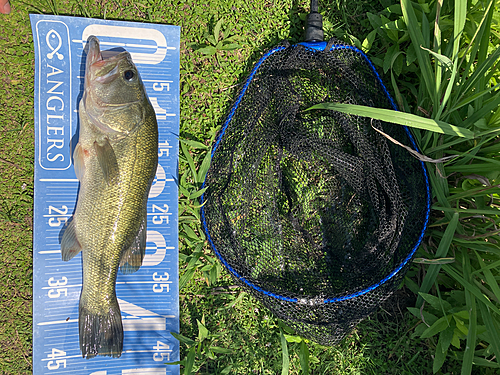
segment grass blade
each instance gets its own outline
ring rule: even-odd
[[[410,0],[401,0],[401,6],[403,14],[403,18],[405,22],[417,56],[421,73],[423,79],[428,93],[433,102],[434,107],[438,108],[438,98],[434,89],[435,87],[434,76],[429,57],[420,47],[425,47],[426,44],[417,19]],[[424,13],[422,17],[426,17]]]
[[[193,200],[201,196],[208,188],[209,187],[204,187],[206,188],[201,189],[190,194],[189,199],[192,200]]]
[[[477,317],[476,300],[471,290],[465,289],[466,304],[469,310],[469,324],[463,361],[462,366],[461,375],[470,375],[472,372],[472,368],[476,344],[477,330]],[[464,274],[467,275],[468,281],[471,282],[471,268],[469,255],[466,248],[462,248],[464,263]]]
[[[480,64],[486,60],[490,46],[489,40],[491,34],[490,32],[493,13],[493,9],[491,7],[492,2],[490,2],[489,9],[485,12],[481,22],[482,25],[484,21],[484,25],[480,26],[482,34],[479,44],[478,59],[478,64]],[[481,76],[477,86],[476,87],[476,91],[480,91],[486,86],[489,79],[485,76]],[[475,108],[480,108],[482,105],[482,99],[478,98],[474,104]]]
[[[493,164],[489,167],[493,169],[496,168],[494,167],[499,168],[500,166],[500,161],[496,160],[492,158],[487,158],[479,156],[475,156],[472,149],[467,152],[468,153],[451,152],[449,153],[457,155],[464,157],[460,161],[460,165],[458,162],[453,166],[464,166],[465,163],[463,162],[464,158],[467,163],[473,159],[477,160],[482,161]],[[479,150],[475,150],[476,152]]]
[[[495,313],[500,315],[500,309],[493,304],[477,287],[466,280],[451,266],[444,264],[446,265],[442,265],[443,270],[450,276],[463,286],[465,290],[469,292],[476,297],[478,301],[483,303],[491,309]]]
[[[451,222],[452,217],[451,213],[456,212],[451,207],[451,205],[447,198],[449,196],[449,192],[447,180],[439,175],[437,168],[440,166],[436,166],[436,173],[429,173],[429,177],[431,182],[432,190],[436,197],[440,206],[448,209],[448,211],[444,210],[446,216]]]
[[[472,95],[469,95],[466,97],[460,102],[456,104],[450,109],[446,112],[452,112],[478,99],[483,97],[485,95],[500,88],[500,84],[495,85]]]
[[[183,374],[186,375],[191,375],[194,365],[195,357],[196,351],[195,353],[196,347],[197,346],[194,346],[190,348],[190,349],[187,356],[184,370]]]
[[[483,272],[486,270],[496,269],[500,267],[500,260],[497,260],[497,261],[481,268],[481,269],[472,272],[472,275],[479,274],[477,273]],[[486,249],[476,248],[476,247],[473,249],[480,251],[486,251],[494,253],[492,252],[494,251],[488,251],[491,249]],[[490,244],[494,246],[496,245],[492,244]],[[471,243],[471,241],[467,242],[470,243]],[[472,245],[474,245],[473,242]],[[499,249],[497,248],[496,248],[497,250]],[[479,253],[478,256],[479,258]]]
[[[283,360],[282,365],[282,370],[281,375],[288,375],[289,373],[289,364],[290,364],[288,351],[288,347],[286,339],[282,331],[280,331],[280,336],[282,352],[282,356]]]
[[[437,249],[435,254],[435,258],[441,258],[445,257],[451,244],[454,235],[456,231],[459,220],[459,215],[456,211],[446,229]],[[419,292],[423,293],[427,293],[431,288],[435,281],[441,268],[442,264],[431,264],[428,269],[424,279],[422,282]],[[421,306],[423,302],[423,298],[419,295],[416,305],[417,307]]]
[[[477,57],[478,52],[482,43],[478,43],[475,38],[477,38],[482,40],[485,29],[490,29],[491,24],[487,24],[484,28],[483,25],[487,17],[487,14],[496,0],[490,0],[490,1],[478,26],[474,25],[476,31],[474,35],[469,42],[469,47],[463,55],[460,65],[460,67],[464,59],[468,58],[468,62],[466,68],[463,70],[465,71],[464,78],[467,78],[467,74],[472,71],[476,70],[475,65],[483,63]],[[490,44],[487,42],[488,46]]]
[[[300,348],[300,352],[299,356],[301,368],[304,375],[309,375],[310,371],[309,366],[309,350],[307,345],[305,341],[301,341]]]
[[[484,175],[489,173],[493,170],[497,169],[499,167],[494,165],[496,163],[477,163],[479,164],[457,165],[453,165],[446,168],[446,173],[447,175],[453,172],[458,172],[466,174],[468,173],[472,173]],[[498,215],[498,210],[496,210],[496,211]],[[491,212],[493,213],[493,209]]]
[[[468,128],[474,124],[478,121],[483,119],[487,119],[490,115],[492,111],[496,110],[500,104],[500,92],[498,92],[489,99],[485,101],[483,105],[478,109],[469,117],[464,121],[462,125]],[[498,127],[497,129],[491,129],[494,131],[498,131]]]
[[[457,73],[457,60],[455,60],[455,62],[452,68],[452,71],[451,76],[447,84],[445,93],[441,103],[435,116],[438,120],[441,116],[451,95],[452,91],[452,88],[455,87],[455,81]]]
[[[498,301],[500,301],[500,288],[496,279],[490,269],[484,262],[481,256],[476,252],[476,256],[478,260],[478,262],[481,267],[481,269],[477,270],[477,272],[481,272],[484,274],[486,281],[486,285],[488,285],[491,289],[495,296]]]
[[[444,122],[422,117],[412,114],[386,109],[357,105],[338,103],[322,103],[312,106],[306,110],[324,109],[336,111],[348,114],[371,118],[379,120],[415,128],[426,130],[438,133],[473,139],[475,134],[467,129],[451,125]]]
[[[500,185],[492,185],[494,186],[486,187],[482,186],[472,189],[467,190],[462,192],[451,195],[446,198],[450,201],[454,201],[465,198],[473,196],[480,194],[500,194]]]
[[[456,59],[460,48],[460,39],[464,29],[466,19],[467,7],[467,0],[456,0],[454,6],[455,10],[454,17],[454,28],[453,51],[453,59]]]
[[[493,320],[492,315],[488,307],[481,303],[479,303],[479,308],[481,311],[481,315],[484,322],[490,339],[489,342],[492,345],[493,351],[495,354],[497,363],[500,365],[500,333],[498,329]]]
[[[205,179],[206,174],[210,166],[211,160],[211,149],[209,149],[206,154],[198,170],[198,181],[204,181]]]
[[[186,271],[180,278],[179,283],[179,291],[181,291],[184,287],[193,277],[196,269],[195,268],[191,268],[187,270]]]
[[[467,97],[467,93],[473,90],[476,86],[479,80],[493,67],[494,67],[497,61],[500,57],[500,47],[498,47],[486,60],[479,64],[477,66],[474,72],[463,84],[458,87],[459,91],[459,95],[458,100],[465,100]]]
[[[183,142],[181,142],[181,148],[183,152],[183,154],[191,170],[193,180],[196,184],[198,182],[197,177],[196,169],[193,158],[192,157],[185,143]]]
[[[443,142],[442,144],[436,145],[430,148],[424,148],[428,154],[430,154],[445,150],[450,149],[454,146],[464,142],[469,141],[465,138],[449,137],[453,140]],[[478,140],[477,145],[481,146],[489,142],[496,137],[500,133],[500,129],[494,129],[482,132],[475,133],[475,136]],[[480,138],[486,135],[490,135],[495,134],[491,137],[487,138]]]
[[[454,212],[470,214],[487,215],[485,216],[494,215],[499,215],[500,211],[497,209],[459,209],[455,208],[441,207],[433,205],[432,209],[440,211],[449,212]]]

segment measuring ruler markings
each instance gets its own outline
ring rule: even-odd
[[[178,279],[177,188],[176,183],[179,123],[179,27],[55,16],[31,15],[35,46],[35,127],[36,131],[35,192],[33,374],[64,374],[109,375],[114,374],[179,375],[179,366],[169,366],[164,363],[179,360],[179,344],[168,332],[178,332]],[[72,153],[77,141],[78,123],[78,104],[83,86],[84,57],[83,48],[89,35],[96,35],[100,40],[102,49],[121,47],[128,50],[137,65],[158,120],[159,136],[159,163],[147,205],[147,237],[146,254],[142,267],[132,275],[118,275],[116,289],[125,333],[123,354],[119,359],[99,356],[89,360],[82,359],[79,347],[78,326],[78,307],[82,278],[81,256],[77,256],[67,263],[61,260],[60,245],[64,226],[71,217],[75,209],[79,184],[72,167]]]

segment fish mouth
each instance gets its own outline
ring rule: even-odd
[[[103,53],[100,49],[100,43],[97,37],[93,36],[89,36],[85,49],[87,54],[85,76],[85,86],[86,88],[92,79],[102,84],[110,82],[119,74],[119,69],[118,64],[121,59],[129,53],[125,51],[104,57]]]
[[[119,69],[119,63],[123,58],[130,60],[130,54],[126,51],[108,54],[109,51],[100,51],[100,43],[97,37],[93,36],[90,36],[85,47],[85,51],[87,55],[84,87],[86,90],[92,80],[101,84],[105,84],[113,81],[120,74]]]
[[[87,52],[85,75],[85,81],[84,86],[86,90],[91,78],[91,67],[95,64],[104,65],[104,60],[101,53],[100,48],[100,44],[98,38],[92,35],[88,39],[85,48],[86,54]]]

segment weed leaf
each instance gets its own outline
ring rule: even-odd
[[[433,336],[445,330],[449,325],[449,323],[452,317],[451,315],[447,315],[437,320],[432,326],[428,328],[422,333],[421,338],[428,338]]]
[[[184,336],[180,334],[173,332],[171,332],[172,336],[178,340],[179,341],[189,346],[191,346],[195,344],[195,341]]]
[[[207,46],[196,50],[198,51],[205,55],[210,55],[208,56],[214,55],[217,51],[217,49],[213,46]]]
[[[223,21],[222,17],[221,20],[220,18],[214,28],[214,33],[213,33],[215,41],[215,45],[219,40],[221,28]]]
[[[441,368],[446,358],[447,350],[443,350],[442,339],[442,335],[440,334],[438,342],[436,346],[435,356],[433,364],[433,372],[434,374],[438,372]]]
[[[201,342],[206,339],[209,335],[209,331],[208,330],[203,323],[198,320],[197,321],[199,332],[198,340]]]

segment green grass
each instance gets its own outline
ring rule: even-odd
[[[230,374],[281,374],[283,362],[280,331],[284,332],[290,341],[288,345],[290,374],[301,374],[301,344],[291,331],[269,313],[267,309],[239,288],[232,288],[232,279],[224,272],[214,286],[209,286],[201,279],[190,282],[182,293],[180,304],[182,310],[181,333],[185,336],[198,340],[199,328],[197,321],[205,320],[209,335],[204,341],[201,356],[196,353],[195,367],[199,374],[220,374],[231,365]],[[404,305],[409,302],[405,293],[401,292],[384,304],[384,309],[360,324],[353,333],[337,346],[329,348],[308,342],[310,367],[312,374],[420,374],[432,373],[431,350],[426,342],[412,336],[416,322],[405,310]],[[214,354],[211,360],[207,354],[210,345],[232,350],[231,354]],[[450,363],[446,367],[455,373],[459,373],[457,363]]]
[[[487,333],[500,328],[498,273],[500,258],[498,249],[499,203],[498,133],[500,113],[498,107],[498,71],[492,67],[499,62],[487,58],[498,53],[500,12],[488,1],[420,1],[418,5],[390,0],[348,2],[344,0],[320,1],[327,37],[336,36],[365,50],[383,75],[400,108],[409,113],[462,128],[475,135],[473,140],[429,131],[414,131],[423,153],[434,159],[455,155],[455,160],[430,165],[434,208],[430,228],[403,288],[373,316],[365,320],[338,346],[328,348],[300,339],[258,302],[237,287],[215,259],[200,228],[198,193],[208,165],[206,156],[220,124],[242,82],[262,53],[282,40],[301,41],[308,0],[259,1],[87,0],[12,0],[12,15],[0,17],[0,255],[3,265],[0,272],[0,374],[22,374],[31,372],[32,225],[34,141],[33,116],[33,48],[28,13],[35,12],[181,25],[181,112],[180,199],[180,260],[181,276],[180,309],[183,370],[203,374],[284,374],[299,374],[309,367],[310,374],[496,374],[500,352],[498,338]]]
[[[383,58],[384,70],[391,73],[391,79],[400,107],[433,120],[440,126],[443,122],[475,134],[473,140],[461,138],[460,134],[414,131],[424,154],[438,159],[444,156],[457,156],[450,160],[428,165],[435,202],[433,206],[433,227],[428,233],[428,242],[418,250],[425,258],[436,259],[447,257],[454,261],[444,263],[438,262],[420,270],[422,279],[420,285],[410,284],[414,291],[420,294],[412,314],[419,318],[422,313],[418,308],[427,314],[429,326],[416,330],[422,338],[433,338],[436,342],[433,371],[437,372],[449,357],[461,360],[461,372],[469,374],[475,368],[487,369],[500,368],[499,309],[500,294],[498,268],[500,261],[498,249],[499,196],[493,187],[499,183],[498,152],[494,152],[500,131],[498,124],[500,96],[497,65],[500,57],[498,11],[494,1],[477,2],[455,1],[453,7],[439,0],[419,5],[403,0],[380,16],[371,15],[371,22],[386,41],[392,41]],[[402,83],[394,78],[406,72],[407,79]],[[417,80],[409,80],[416,74]]]
[[[2,311],[0,315],[0,373],[11,374],[26,373],[31,368],[32,290],[32,239],[33,199],[33,165],[34,155],[33,136],[33,61],[34,53],[31,45],[30,26],[23,14],[15,12],[10,17],[0,16],[0,27],[3,31],[0,37],[0,96],[1,100],[0,113],[0,249],[2,264],[0,271],[0,307]]]

